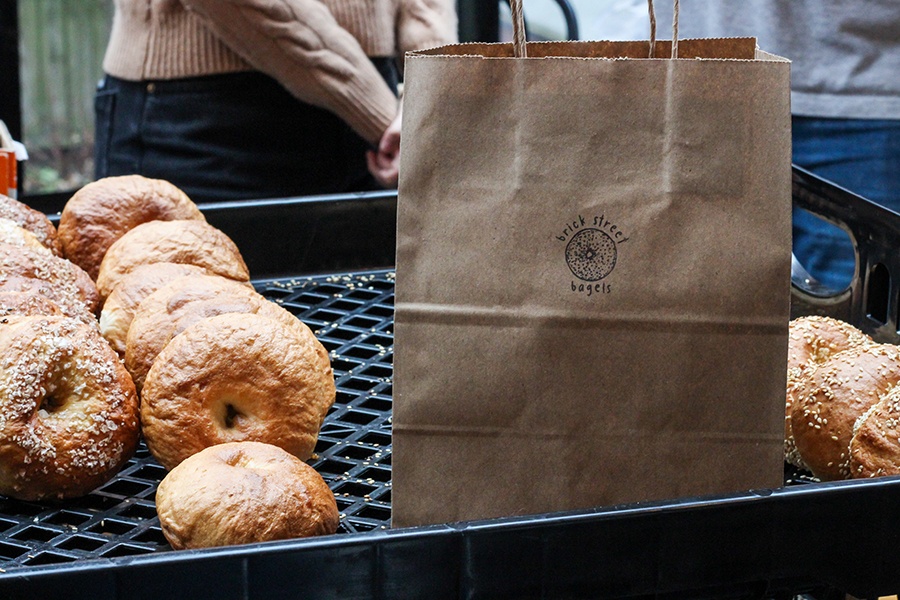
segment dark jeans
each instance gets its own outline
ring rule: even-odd
[[[870,120],[793,117],[793,162],[836,184],[892,210],[900,212],[900,120]],[[793,245],[794,253],[810,274],[820,281],[836,290],[844,289],[851,282],[855,269],[854,249],[849,236],[843,230],[799,209],[793,209]]]
[[[283,197],[380,189],[367,170],[364,153],[371,146],[331,112],[296,100],[277,81],[261,73],[250,72],[175,80],[130,82],[108,76],[99,85],[95,100],[96,116],[95,170],[96,178],[136,173],[171,181],[196,201]],[[393,59],[372,59],[391,88],[397,90],[397,72]]]

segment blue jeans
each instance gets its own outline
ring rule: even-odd
[[[272,198],[381,189],[368,171],[364,153],[371,146],[332,112],[298,101],[273,79],[261,73],[247,72],[175,80],[131,82],[107,76],[98,88],[95,100],[96,121],[95,174],[97,178],[135,173],[171,181],[196,201],[211,201]],[[393,60],[374,58],[373,62],[392,89],[397,89],[397,72]]]
[[[900,212],[900,120],[827,119],[795,116],[792,120],[793,134],[793,162],[821,177],[892,210]],[[846,288],[852,280],[855,269],[854,249],[849,236],[842,230],[796,207],[793,212],[793,252],[810,274],[836,291]]]

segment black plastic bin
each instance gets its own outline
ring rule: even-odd
[[[342,514],[340,532],[328,537],[193,551],[171,551],[161,534],[152,499],[164,471],[143,447],[115,479],[85,498],[53,505],[0,499],[0,598],[183,598],[219,600],[253,598],[791,598],[802,593],[818,598],[871,598],[900,591],[900,481],[896,478],[820,483],[786,470],[785,487],[730,495],[598,508],[593,510],[405,529],[390,529],[391,375],[396,194],[388,192],[268,201],[201,205],[209,221],[232,237],[242,251],[258,290],[311,325],[332,355],[339,396],[323,427],[313,463],[333,488]],[[836,295],[817,286],[798,267],[793,274],[794,314],[820,313],[848,318],[883,341],[897,341],[899,262],[890,246],[900,238],[900,216],[795,168],[794,203],[841,222],[858,239],[862,268],[851,289]]]

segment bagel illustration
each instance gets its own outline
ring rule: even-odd
[[[589,228],[581,231],[573,236],[567,245],[565,252],[567,264],[574,275],[578,278],[585,281],[598,281],[609,275],[615,266],[617,258],[617,248],[615,243],[609,235],[599,229]]]

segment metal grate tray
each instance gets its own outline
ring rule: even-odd
[[[331,355],[337,390],[336,402],[325,419],[311,464],[323,476],[335,494],[341,517],[339,533],[355,533],[388,527],[390,516],[391,474],[391,400],[393,300],[393,273],[387,270],[362,273],[254,281],[257,291],[288,309],[311,327]],[[98,558],[111,558],[171,551],[160,529],[154,502],[155,489],[166,472],[153,458],[142,441],[136,454],[115,478],[86,497],[54,504],[23,502],[0,497],[0,568],[3,572]]]
[[[336,378],[337,396],[320,433],[315,456],[309,463],[324,477],[334,492],[341,515],[339,534],[389,528],[391,492],[391,459],[392,367],[394,272],[383,270],[359,273],[254,281],[257,291],[288,309],[311,327],[330,354]],[[0,568],[5,572],[100,558],[114,558],[172,551],[160,529],[154,503],[155,489],[166,472],[141,443],[137,453],[114,479],[86,497],[54,505],[0,499]],[[788,486],[812,482],[808,475],[786,466],[785,481]]]

